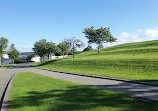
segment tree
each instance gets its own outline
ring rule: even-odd
[[[50,54],[55,53],[56,48],[55,43],[51,42],[47,42],[47,40],[46,39],[42,39],[42,40],[37,41],[39,42],[36,41],[35,45],[34,43],[34,48],[33,49],[35,54],[39,55],[41,58],[44,58],[45,55],[47,55],[49,60],[50,56]]]
[[[59,48],[60,48],[64,58],[65,54],[66,52],[68,56],[68,52],[70,49],[70,44],[69,44],[65,41],[62,42],[57,45]]]
[[[11,59],[13,59],[13,64],[16,58],[17,59],[20,55],[19,51],[16,49],[14,44],[11,44],[10,50],[8,54]]]
[[[56,47],[55,52],[55,56],[61,56],[62,54],[62,50],[58,47]]]
[[[5,49],[7,48],[8,41],[9,40],[3,37],[1,37],[0,40],[0,67],[1,65],[1,59]]]
[[[87,46],[83,51],[83,52],[93,50],[92,46]]]
[[[36,41],[35,45],[34,43],[34,48],[33,49],[34,53],[38,55],[42,58],[44,58],[44,55],[46,55],[46,49],[45,51],[46,47],[46,39],[42,39],[42,40],[37,41],[39,42]]]
[[[50,56],[53,52],[54,54],[56,50],[56,46],[55,43],[51,42],[46,42],[46,50],[45,48],[47,55],[48,59],[50,59]]]
[[[102,27],[98,29],[94,29],[93,25],[91,28],[85,28],[83,32],[85,35],[85,36],[88,40],[88,42],[89,44],[94,43],[98,45],[99,46],[101,44],[109,42],[115,42],[116,40],[117,39],[113,37],[110,31],[110,28],[105,28],[107,27],[104,28]],[[100,53],[100,49],[98,46],[98,53]]]
[[[69,44],[70,46],[71,51],[72,49],[73,59],[74,57],[74,52],[76,48],[79,48],[85,45],[83,43],[81,40],[77,39],[74,37],[70,38],[63,40],[67,43],[65,44]]]

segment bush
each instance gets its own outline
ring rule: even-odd
[[[15,59],[14,62],[15,63],[17,64],[22,63],[27,63],[27,60],[23,59]]]

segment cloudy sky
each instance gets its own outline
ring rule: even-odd
[[[94,26],[94,28],[105,27],[110,27],[110,30],[113,36],[119,40],[115,43],[109,44],[103,44],[107,47],[108,46],[116,45],[129,42],[136,42],[152,40],[158,39],[158,0],[0,0],[0,37],[5,37],[9,39],[10,43],[14,43],[18,50],[22,52],[27,51],[32,51],[33,44],[37,41],[41,39],[46,39],[53,42],[57,43],[61,42],[64,38],[75,37],[81,39],[86,44],[87,40],[82,32],[83,32],[84,28]],[[97,46],[93,45],[95,47]]]

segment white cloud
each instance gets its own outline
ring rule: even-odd
[[[117,38],[117,42],[111,43],[107,43],[106,46],[108,47],[121,44],[129,42],[139,42],[152,40],[156,40],[157,39],[158,41],[158,27],[156,28],[146,30],[140,29],[136,30],[136,33],[132,34],[128,33],[129,32],[124,32],[120,33],[120,34]]]
[[[118,40],[117,41],[122,43],[123,41],[123,43],[127,42],[127,38],[131,35],[130,34],[126,32],[122,32],[118,38],[117,37]]]
[[[157,28],[148,30],[146,30],[144,35],[147,37],[156,38],[158,38],[158,26]]]
[[[126,43],[128,42],[128,38],[129,38],[131,34],[130,34],[127,32],[122,32],[117,38],[117,42],[109,43],[107,43],[107,45],[108,47],[121,44]]]
[[[141,34],[133,34],[132,38],[132,42],[139,42],[143,41],[152,40],[158,39],[158,28],[153,28],[155,29],[150,29],[145,31]]]

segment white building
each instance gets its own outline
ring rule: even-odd
[[[35,62],[39,62],[43,60],[43,58],[39,57],[41,56],[36,55],[30,59],[32,60],[30,61]],[[54,55],[50,56],[50,59],[61,58],[66,57],[68,55],[62,56],[57,56]],[[45,55],[44,60],[47,60],[49,58],[46,56]]]

